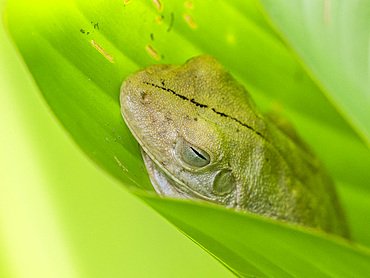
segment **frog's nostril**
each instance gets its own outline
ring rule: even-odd
[[[141,91],[140,94],[140,95],[142,102],[147,102],[148,100],[148,96],[145,91]]]

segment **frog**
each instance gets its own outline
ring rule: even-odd
[[[345,215],[333,182],[319,159],[288,122],[274,113],[262,113],[245,88],[217,59],[209,55],[201,55],[192,58],[182,65],[158,64],[149,66],[129,75],[124,81],[120,90],[120,99],[121,113],[125,123],[139,144],[143,160],[152,185],[159,196],[167,198],[183,199],[214,204],[243,213],[252,214],[337,235],[349,239],[350,234]]]

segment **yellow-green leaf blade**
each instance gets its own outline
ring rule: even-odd
[[[271,21],[276,27],[284,38],[300,58],[305,66],[313,76],[319,85],[338,108],[341,113],[361,136],[366,144],[370,146],[370,54],[369,50],[370,46],[369,36],[370,28],[370,2],[365,0],[348,1],[342,0],[301,0],[297,1],[281,0],[276,1],[266,0],[259,0]]]

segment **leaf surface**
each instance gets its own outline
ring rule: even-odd
[[[368,199],[370,174],[368,170],[370,166],[369,153],[356,134],[342,118],[303,69],[300,63],[278,36],[269,26],[257,6],[252,1],[237,1],[230,3],[222,1],[193,1],[191,5],[174,1],[162,1],[160,8],[152,1],[110,1],[108,6],[106,1],[41,1],[9,0],[6,9],[6,21],[9,32],[46,101],[61,123],[86,154],[166,218],[175,226],[219,260],[237,275],[265,277],[275,276],[288,277],[299,275],[303,277],[360,276],[369,273],[369,254],[364,247],[352,246],[333,237],[314,233],[249,215],[243,215],[206,204],[163,199],[155,196],[143,164],[138,145],[126,126],[120,114],[119,99],[119,89],[125,77],[143,67],[156,63],[182,64],[191,57],[202,54],[209,54],[218,58],[248,89],[262,110],[267,111],[278,107],[295,125],[304,138],[312,145],[328,167],[339,187],[349,218],[355,241],[365,245],[370,245],[368,224],[363,224],[363,210],[369,211]]]

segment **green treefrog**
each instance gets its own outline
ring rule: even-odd
[[[237,210],[304,226],[310,227],[349,238],[349,230],[332,181],[326,173],[322,164],[311,150],[300,138],[291,126],[275,116],[264,115],[259,111],[245,88],[212,56],[202,55],[189,60],[183,65],[153,65],[140,70],[128,76],[121,86],[120,96],[121,112],[125,122],[140,145],[146,168],[154,188],[160,196],[174,198],[201,200]]]

